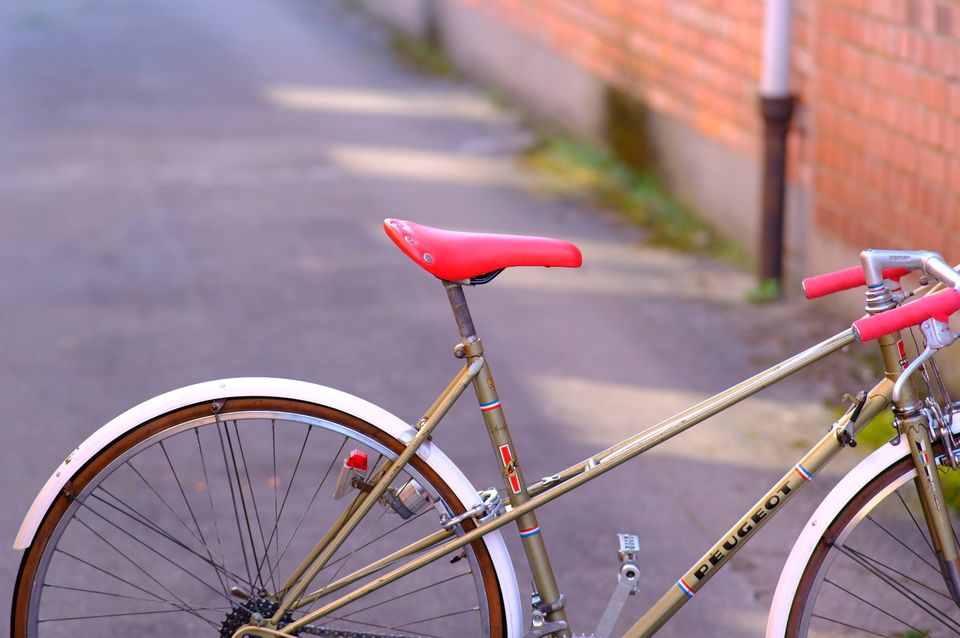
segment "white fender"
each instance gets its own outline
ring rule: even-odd
[[[35,499],[22,523],[14,543],[15,550],[29,547],[44,516],[67,481],[101,450],[138,425],[172,411],[189,405],[236,397],[272,397],[293,399],[329,407],[354,416],[377,427],[398,440],[410,441],[416,431],[397,417],[365,400],[331,388],[301,381],[271,378],[236,378],[207,382],[185,387],[157,396],[121,414],[96,431],[73,451],[48,480]],[[498,576],[503,598],[509,637],[521,636],[523,632],[519,591],[513,566],[500,532],[496,531],[483,537]],[[457,466],[433,443],[425,442],[418,453],[443,479],[467,508],[480,503],[477,492]]]
[[[817,508],[800,533],[788,557],[778,582],[771,605],[765,638],[782,638],[786,633],[788,616],[794,593],[799,584],[804,569],[825,529],[847,503],[875,476],[900,460],[910,452],[902,437],[897,445],[886,444],[862,461],[839,482]]]

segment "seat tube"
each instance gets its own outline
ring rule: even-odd
[[[511,503],[515,506],[524,503],[530,499],[527,488],[487,359],[483,357],[485,362],[473,382],[483,417]],[[547,611],[546,618],[550,621],[566,621],[566,613],[563,607],[563,602],[540,528],[535,511],[531,511],[516,520],[523,546],[541,602]],[[461,285],[445,282],[462,340],[463,354],[470,363],[483,355],[483,347],[475,332]],[[567,630],[554,635],[566,638],[572,634]]]

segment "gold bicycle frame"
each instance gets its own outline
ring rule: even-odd
[[[460,284],[445,282],[463,339],[457,354],[468,361],[417,424],[417,434],[397,458],[381,470],[370,494],[359,494],[279,591],[280,607],[266,627],[242,627],[232,637],[289,635],[380,588],[455,551],[512,522],[517,522],[537,589],[547,605],[545,616],[552,621],[565,621],[561,598],[535,516],[536,509],[825,357],[855,342],[854,332],[849,328],[762,372],[529,487],[525,484],[481,343],[475,334]],[[443,417],[469,384],[473,383],[510,498],[507,512],[459,535],[442,529],[309,594],[304,593],[324,565],[438,425]],[[886,368],[885,378],[868,392],[858,413],[853,407],[762,496],[623,636],[627,638],[650,637],[756,534],[775,514],[878,414],[890,404],[892,388],[902,366],[898,352],[899,334],[879,339]],[[301,608],[418,553],[416,557],[277,630],[277,624],[288,610]],[[927,518],[933,534],[954,534],[948,523],[928,514]],[[937,478],[927,494],[921,488],[921,499],[943,499]],[[908,440],[930,440],[924,428],[913,428]],[[916,401],[912,388],[896,407]],[[952,554],[949,559],[956,560],[955,543],[939,545]],[[556,636],[570,636],[568,628],[556,631]]]

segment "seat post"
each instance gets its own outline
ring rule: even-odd
[[[465,342],[476,339],[476,333],[461,283],[449,281],[443,281],[453,311],[454,317],[457,323],[460,335]]]

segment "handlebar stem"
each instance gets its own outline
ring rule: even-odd
[[[878,287],[883,284],[882,269],[887,268],[906,268],[912,270],[921,270],[948,286],[960,289],[960,276],[938,253],[931,251],[901,251],[868,249],[861,252],[860,257],[867,285],[873,287]]]

